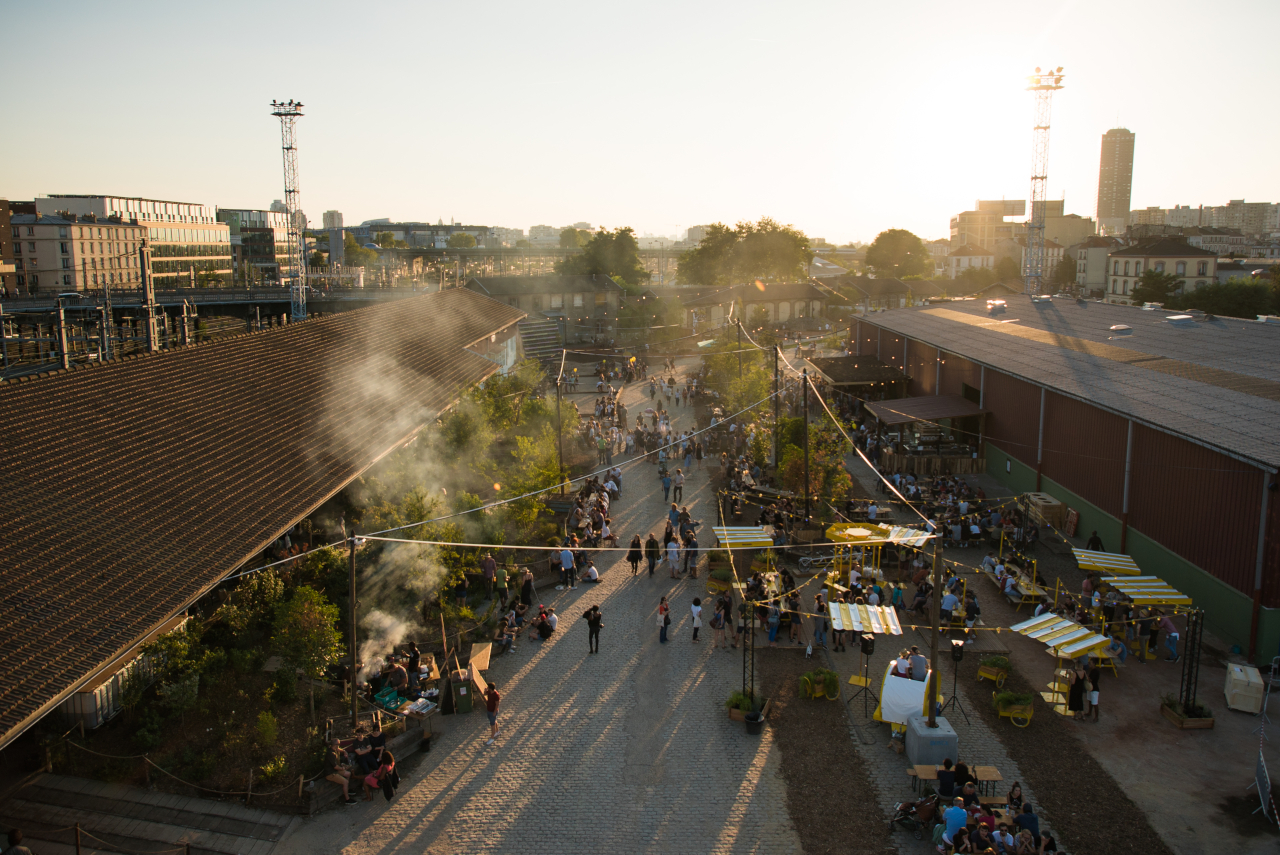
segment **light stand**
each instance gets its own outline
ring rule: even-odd
[[[863,697],[864,703],[864,718],[870,718],[869,704],[873,699],[877,707],[880,702],[878,696],[871,687],[868,675],[870,658],[874,651],[874,635],[869,633],[861,636],[861,687],[845,703],[851,703],[859,697]]]
[[[966,724],[970,724],[967,714],[957,695],[958,671],[958,664],[963,659],[964,645],[964,640],[951,640],[951,657],[954,663],[953,670],[953,689],[952,696],[945,702],[940,713],[945,714],[947,710],[953,706],[965,717]]]

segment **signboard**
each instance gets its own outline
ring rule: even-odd
[[[1075,537],[1078,528],[1079,518],[1079,512],[1074,509],[1068,508],[1064,530],[1068,537]]]

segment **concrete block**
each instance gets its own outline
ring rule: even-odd
[[[958,735],[946,719],[942,717],[936,717],[937,728],[929,728],[927,716],[921,715],[910,717],[907,724],[906,741],[906,754],[911,765],[941,765],[944,760],[949,758],[954,762],[958,756]]]

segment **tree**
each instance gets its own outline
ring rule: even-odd
[[[576,229],[572,227],[567,227],[561,231],[559,238],[559,244],[561,248],[568,249],[580,248],[586,245],[592,238],[592,233],[587,230]]]
[[[961,270],[957,278],[975,291],[988,287],[998,280],[996,272],[993,268],[971,266]]]
[[[879,234],[867,250],[866,263],[878,277],[897,278],[907,275],[926,272],[932,263],[930,253],[919,237],[904,229],[889,229]]]
[[[1209,314],[1239,318],[1253,318],[1259,315],[1274,314],[1280,309],[1275,293],[1268,283],[1242,278],[1234,278],[1225,283],[1214,282],[1172,299],[1170,308],[1185,309],[1199,309]]]
[[[1076,259],[1066,252],[1054,268],[1050,281],[1059,288],[1072,288],[1076,285],[1077,265]]]
[[[351,233],[347,231],[344,242],[344,265],[352,267],[371,267],[378,262],[378,255],[376,251],[360,246]]]
[[[566,275],[606,275],[621,281],[627,287],[635,288],[649,279],[650,275],[638,257],[638,248],[633,229],[627,227],[617,229],[611,232],[603,229],[595,233],[585,245],[581,253],[556,262],[555,272]]]
[[[515,248],[530,248],[533,246],[531,242],[524,239],[516,241]]]
[[[327,601],[320,592],[307,586],[301,586],[277,614],[273,644],[288,666],[302,671],[308,679],[310,696],[310,711],[313,724],[315,720],[314,681],[322,678],[328,665],[342,654],[342,638],[336,627],[339,616],[338,609]]]
[[[998,281],[1006,282],[1020,278],[1021,274],[1018,262],[1012,256],[1004,256],[997,260],[995,268],[996,277]]]
[[[325,255],[317,250],[312,255],[309,261],[309,265],[313,267],[323,266],[327,263]]]
[[[1181,280],[1173,274],[1153,269],[1146,269],[1136,284],[1132,293],[1132,301],[1136,303],[1157,302],[1164,304],[1169,301],[1181,286]]]
[[[469,233],[463,232],[456,232],[449,237],[447,243],[448,247],[458,249],[474,248],[476,245],[476,240],[474,236]]]
[[[748,320],[747,325],[748,329],[753,331],[762,329],[771,323],[769,312],[763,305],[756,305],[753,310]]]
[[[722,286],[755,279],[779,281],[802,278],[813,255],[807,235],[790,225],[782,225],[766,216],[755,223],[741,222],[731,229],[721,223],[711,224],[698,246],[681,254],[678,265],[678,275],[682,281],[709,287]]]

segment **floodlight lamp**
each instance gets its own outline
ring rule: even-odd
[[[1034,73],[1039,74],[1041,73],[1041,69],[1040,67],[1036,67],[1034,71]]]

